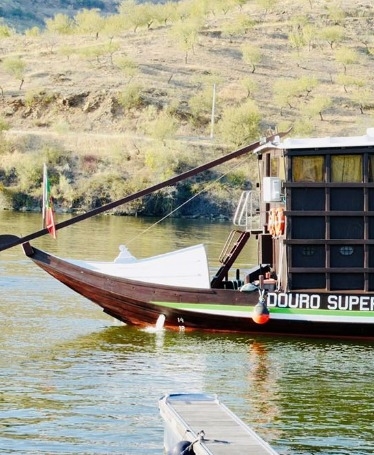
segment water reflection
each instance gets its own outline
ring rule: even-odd
[[[0,452],[32,454],[162,454],[163,426],[157,407],[158,400],[163,394],[183,392],[205,392],[215,394],[283,455],[326,455],[372,455],[374,445],[372,428],[374,356],[373,346],[368,343],[269,337],[252,337],[243,335],[202,333],[176,333],[160,330],[145,331],[123,326],[101,312],[99,308],[69,290],[37,268],[16,248],[1,253],[0,269],[1,315],[0,341],[2,349],[0,360]],[[50,236],[37,240],[39,246],[62,256],[109,260],[116,256],[119,243],[126,243],[143,228],[154,221],[111,217],[100,217],[62,231],[55,242]],[[201,241],[207,244],[209,257],[217,258],[227,233],[226,226],[172,221],[150,236],[142,236],[128,246],[136,256],[155,254]],[[10,214],[0,213],[0,228],[3,233],[27,234],[40,228],[40,215]]]

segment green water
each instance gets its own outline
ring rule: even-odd
[[[141,331],[126,327],[102,313],[98,307],[72,292],[34,266],[17,247],[0,253],[1,357],[0,364],[0,454],[163,454],[163,423],[158,410],[158,400],[164,394],[182,392],[215,392],[224,403],[255,430],[282,455],[342,455],[355,454],[366,455],[374,453],[374,380],[374,350],[371,343],[287,338],[254,338],[249,336]],[[198,243],[206,243],[209,257],[215,267],[229,226],[225,224],[190,221],[165,222],[138,236],[156,220],[112,217],[98,217],[60,231],[56,242],[50,236],[34,241],[35,245],[65,257],[110,260],[117,255],[119,243],[127,244],[134,256],[143,257]],[[24,235],[40,228],[40,215],[0,213],[0,232]],[[245,266],[255,262],[256,252],[248,250]]]

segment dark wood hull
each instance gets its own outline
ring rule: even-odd
[[[258,303],[258,292],[245,293],[236,290],[180,288],[172,286],[159,285],[110,276],[86,269],[37,249],[28,244],[24,244],[24,251],[34,263],[66,286],[100,306],[106,313],[127,324],[140,327],[154,326],[161,314],[165,317],[164,328],[176,330],[201,330],[221,332],[240,332],[254,334],[297,335],[348,338],[365,338],[374,339],[374,311],[363,311],[360,317],[350,311],[338,310],[334,311],[306,309],[281,308],[276,305],[269,307],[271,319],[265,324],[256,324],[252,318],[253,307]]]

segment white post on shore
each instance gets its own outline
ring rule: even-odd
[[[214,125],[215,107],[216,89],[216,84],[213,84],[213,92],[212,105],[211,122],[211,129],[210,138],[213,138],[214,134]]]

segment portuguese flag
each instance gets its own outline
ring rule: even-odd
[[[43,216],[43,228],[47,228],[50,234],[56,239],[56,233],[54,216],[53,209],[53,202],[50,191],[50,184],[48,178],[47,167],[45,163],[43,166],[43,206],[42,210]]]

